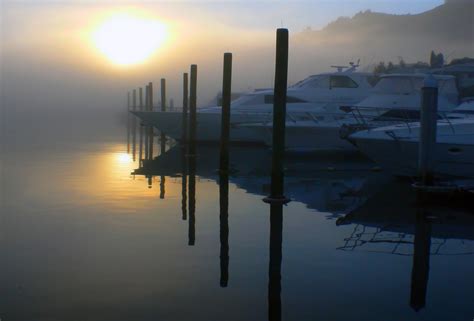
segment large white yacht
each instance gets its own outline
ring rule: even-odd
[[[287,93],[287,114],[290,118],[292,114],[299,115],[307,113],[318,114],[326,114],[343,113],[339,107],[352,106],[368,96],[372,88],[373,74],[356,72],[357,65],[351,63],[351,67],[337,67],[338,71],[313,75],[288,88]],[[273,89],[266,89],[256,91],[242,96],[231,103],[231,120],[230,141],[235,142],[243,142],[264,143],[263,137],[254,134],[255,132],[239,125],[243,123],[266,123],[272,121],[273,99]],[[133,112],[146,124],[151,125],[177,140],[182,138],[182,111],[170,111],[164,112],[154,111],[152,112]],[[197,112],[197,140],[205,142],[219,141],[221,126],[221,106],[199,108]]]
[[[474,100],[463,103],[451,113],[438,120],[437,127],[436,150],[433,156],[435,160],[435,170],[438,174],[445,175],[474,178]],[[407,176],[415,176],[417,171],[420,122],[404,123],[353,133],[350,138],[363,153],[398,175]]]
[[[286,150],[299,152],[336,150],[345,151],[354,151],[358,149],[345,138],[352,132],[360,130],[404,122],[413,122],[420,119],[421,88],[425,74],[392,74],[381,76],[379,81],[372,90],[370,95],[358,103],[352,106],[341,106],[337,112],[329,113],[317,113],[310,111],[288,115],[286,125]],[[458,105],[458,94],[454,76],[436,75],[439,87],[438,106],[440,113],[452,111]],[[253,130],[256,136],[264,137],[266,144],[271,145],[272,122],[257,124],[247,124],[243,125]]]

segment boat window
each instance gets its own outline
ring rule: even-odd
[[[420,90],[423,82],[423,78],[415,79],[408,77],[387,77],[385,78],[381,78],[375,87],[375,92],[378,92],[386,94],[404,94],[406,95],[415,93],[418,90]]]
[[[348,76],[331,76],[330,79],[330,88],[357,88],[358,84]]]
[[[458,78],[458,84],[460,95],[461,98],[472,97],[474,97],[474,74],[464,74]]]
[[[302,99],[295,97],[291,96],[287,96],[286,102],[289,103],[305,103],[306,101]],[[274,96],[272,95],[265,95],[264,102],[266,104],[273,104],[274,100]]]

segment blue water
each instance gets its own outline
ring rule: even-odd
[[[156,143],[155,160],[139,165],[137,144],[133,155],[133,136],[129,142],[124,124],[116,117],[74,117],[74,124],[48,115],[48,119],[27,122],[29,115],[11,115],[2,142],[0,315],[1,320],[335,320],[471,320],[474,316],[474,215],[472,211],[454,206],[419,209],[414,206],[414,196],[409,183],[393,179],[388,173],[373,170],[376,165],[358,155],[294,155],[287,158],[284,194],[293,200],[280,211],[261,201],[269,192],[270,153],[264,148],[235,147],[231,149],[231,171],[228,188],[228,200],[220,194],[219,184],[226,180],[218,175],[218,148],[199,145],[195,176],[195,208],[193,213],[191,184],[193,173],[189,173],[189,160],[178,145],[168,143],[162,156]]]

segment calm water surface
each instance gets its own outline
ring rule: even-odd
[[[421,210],[414,207],[412,193],[407,182],[393,181],[386,173],[370,171],[374,165],[361,157],[345,155],[293,156],[287,159],[285,193],[294,200],[281,209],[261,202],[269,192],[270,153],[263,148],[231,148],[232,171],[228,182],[217,174],[218,150],[210,146],[199,146],[195,174],[179,146],[167,145],[167,153],[139,166],[137,144],[133,158],[133,136],[128,147],[125,127],[113,116],[94,120],[78,117],[73,125],[65,126],[63,119],[48,119],[46,123],[20,121],[29,117],[11,115],[3,140],[1,202],[1,235],[0,316],[2,320],[359,320],[471,320],[474,316],[474,215],[458,209],[433,208]]]

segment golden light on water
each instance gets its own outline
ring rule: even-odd
[[[145,62],[148,58],[160,48],[168,37],[168,32],[165,24],[157,20],[129,13],[115,13],[104,20],[94,31],[92,36],[95,47],[108,59],[114,64],[126,66]]]
[[[118,163],[118,164],[122,165],[126,165],[131,163],[133,162],[132,157],[132,156],[126,153],[122,152],[123,153],[116,153],[115,156]]]

